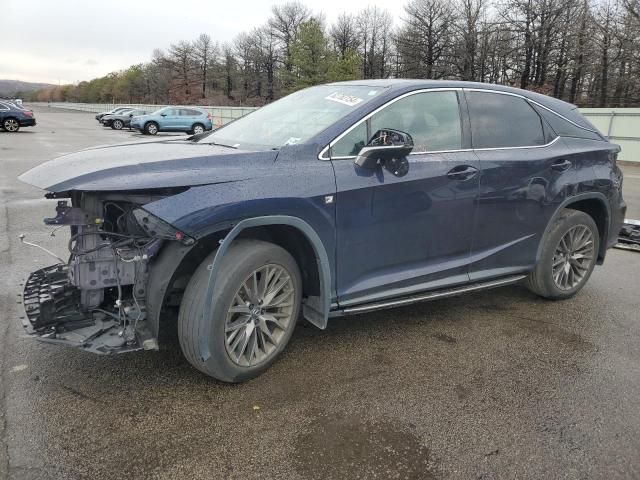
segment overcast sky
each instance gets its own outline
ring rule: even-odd
[[[172,0],[109,0],[105,1],[85,0],[0,0],[0,78],[35,82],[68,83],[91,79],[132,65],[150,60],[153,49],[167,47],[172,42],[195,39],[200,33],[207,33],[220,42],[232,40],[238,33],[249,30],[266,22],[273,4],[285,3],[283,0]],[[332,21],[342,12],[354,13],[370,5],[388,9],[398,21],[404,2],[396,0],[309,0],[304,3],[316,12],[323,12],[328,22]]]

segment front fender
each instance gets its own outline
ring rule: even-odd
[[[248,228],[272,225],[287,225],[300,231],[312,246],[317,264],[320,289],[319,297],[309,297],[304,306],[304,316],[312,323],[320,328],[326,327],[331,301],[335,294],[335,178],[331,162],[319,161],[307,151],[309,147],[300,146],[300,149],[284,149],[270,168],[261,171],[259,176],[215,184],[195,186],[184,192],[147,204],[143,208],[153,215],[165,221],[198,241],[203,241],[220,232],[227,232],[219,245],[211,271],[205,314],[210,311],[211,296],[220,260],[235,237]],[[205,335],[202,341],[206,342],[209,336]],[[203,346],[202,352],[209,351]]]

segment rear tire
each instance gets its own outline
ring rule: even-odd
[[[154,122],[148,122],[144,127],[144,133],[148,135],[155,135],[158,133],[159,129],[158,124]]]
[[[19,131],[20,127],[18,120],[12,117],[7,117],[9,118],[4,119],[2,123],[2,127],[3,127],[5,131],[9,132],[14,133]]]
[[[530,274],[526,281],[526,286],[533,292],[545,298],[555,300],[570,298],[583,288],[590,276],[596,264],[600,242],[598,229],[592,217],[581,211],[565,209],[554,219],[553,223],[543,239],[542,252],[535,268]]]
[[[117,119],[111,123],[111,128],[115,130],[120,130],[123,128],[124,124],[125,123],[121,120]]]
[[[181,348],[187,360],[196,368],[206,374],[224,382],[240,382],[256,377],[269,368],[286,346],[294,330],[300,308],[302,292],[301,274],[297,263],[287,251],[277,245],[257,240],[236,240],[224,255],[218,272],[213,294],[214,301],[210,317],[204,318],[204,301],[208,285],[211,265],[216,253],[211,254],[201,263],[188,283],[180,308],[178,323],[178,332]],[[205,361],[200,342],[209,325],[211,333],[208,343],[210,355]]]

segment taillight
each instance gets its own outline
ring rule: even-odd
[[[31,111],[23,111],[23,115],[24,114],[28,116],[33,116],[33,112]]]
[[[210,120],[212,120],[212,116],[211,113],[208,113],[207,118]]]

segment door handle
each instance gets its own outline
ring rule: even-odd
[[[568,160],[564,159],[561,159],[556,161],[552,164],[551,169],[558,171],[565,171],[572,167],[572,162]]]
[[[447,177],[454,180],[464,181],[474,177],[478,174],[478,169],[474,167],[467,165],[459,165],[450,170],[447,174]]]

